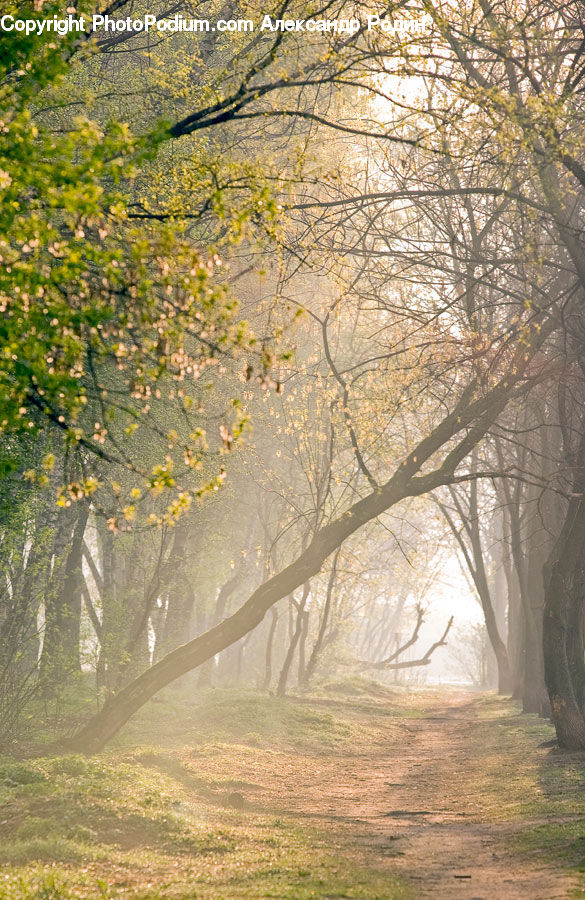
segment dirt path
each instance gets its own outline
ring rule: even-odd
[[[284,771],[274,771],[265,757],[254,777],[263,783],[257,802],[283,814],[289,813],[329,833],[340,847],[346,842],[359,847],[366,861],[399,874],[412,884],[415,898],[476,900],[568,900],[574,888],[571,879],[561,871],[533,859],[526,861],[511,852],[506,842],[526,823],[490,821],[469,784],[468,759],[474,751],[471,736],[477,719],[476,696],[463,692],[434,701],[424,717],[404,720],[389,719],[373,754],[315,759],[314,768],[304,759],[302,768],[290,762]]]
[[[480,821],[481,811],[472,794],[461,794],[457,784],[465,784],[465,768],[469,751],[469,735],[476,717],[473,696],[458,694],[424,718],[408,722],[411,738],[405,753],[395,752],[387,759],[373,760],[368,776],[368,796],[357,814],[364,824],[363,841],[375,841],[377,852],[388,852],[393,858],[394,867],[414,884],[416,898],[464,898],[468,900],[514,898],[530,900],[566,900],[573,886],[567,878],[545,865],[522,863],[507,850],[505,838],[516,830],[516,825]]]

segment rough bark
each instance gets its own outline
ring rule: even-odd
[[[585,550],[585,500],[572,501],[562,530],[545,567],[544,643],[545,678],[551,704],[552,716],[560,747],[570,750],[585,750],[585,718],[583,704],[583,685],[585,681],[585,667],[582,651],[582,637],[570,634],[577,623],[582,626],[583,611],[583,554]]]

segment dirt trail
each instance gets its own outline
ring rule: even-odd
[[[470,737],[477,716],[475,695],[462,692],[436,701],[424,717],[400,721],[401,740],[397,740],[397,719],[388,719],[386,740],[380,741],[378,753],[315,760],[315,768],[290,764],[285,772],[271,772],[264,759],[262,805],[305,820],[332,835],[342,847],[345,842],[360,848],[365,860],[402,876],[412,885],[415,898],[445,900],[567,900],[575,889],[572,881],[564,872],[533,859],[525,861],[506,848],[506,841],[523,826],[516,822],[490,822],[472,790],[458,788],[470,782],[465,771],[472,748]]]

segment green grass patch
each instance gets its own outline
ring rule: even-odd
[[[151,706],[116,743],[99,757],[47,756],[22,761],[6,758],[0,759],[0,794],[4,808],[0,828],[0,900],[65,900],[111,898],[138,900],[269,900],[326,900],[407,900],[410,891],[395,877],[367,865],[364,855],[336,845],[334,837],[303,826],[291,813],[278,816],[250,804],[248,796],[262,796],[263,786],[251,779],[263,776],[263,760],[270,757],[273,772],[290,760],[307,760],[307,766],[318,766],[319,758],[355,751],[377,733],[374,725],[366,730],[349,709],[343,713],[306,698],[279,699],[240,691],[217,691],[206,694],[197,706],[178,696]],[[246,798],[242,809],[229,802],[237,791]]]
[[[213,689],[205,692],[196,703],[181,694],[170,692],[159,697],[136,716],[116,739],[113,745],[120,749],[134,747],[142,743],[146,730],[149,735],[149,743],[177,748],[185,744],[232,743],[236,742],[253,747],[266,747],[312,753],[350,752],[373,736],[375,729],[359,721],[359,716],[351,703],[343,700],[328,700],[322,696],[277,698],[252,691],[229,689]],[[384,707],[388,705],[389,698],[385,697]]]
[[[577,876],[578,883],[585,888],[585,754],[565,754],[549,745],[555,734],[551,723],[536,716],[520,714],[517,705],[492,695],[479,698],[476,705],[478,717],[470,742],[469,764],[466,770],[466,778],[457,788],[463,794],[473,794],[479,817],[485,821],[508,823],[512,826],[508,842],[511,852],[562,868]],[[577,896],[582,896],[582,889],[578,888]]]

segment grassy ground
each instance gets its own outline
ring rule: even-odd
[[[331,800],[335,795],[336,770],[360,772],[391,749],[397,755],[414,726],[424,732],[427,707],[431,729],[433,706],[441,703],[440,691],[412,693],[357,681],[331,685],[311,697],[282,700],[249,692],[213,691],[195,703],[173,695],[151,704],[102,755],[92,758],[43,755],[23,760],[0,758],[0,900],[96,898],[235,900],[246,898],[279,898],[283,900],[408,900],[419,895],[408,886],[409,872],[388,857],[382,860],[371,847],[352,844],[352,829],[334,827],[322,828],[324,819],[315,814],[315,787],[328,777]],[[473,701],[473,727],[465,730],[464,765],[457,769],[457,779],[445,778],[445,801],[472,814],[474,821],[510,825],[508,842],[511,859],[549,861],[578,874],[585,894],[585,756],[560,754],[541,744],[552,739],[551,726],[534,717],[520,716],[514,705],[489,695]],[[350,793],[368,792],[360,782],[350,782]]]
[[[77,756],[41,757],[23,761],[0,759],[0,900],[128,897],[143,900],[162,898],[237,900],[241,898],[352,898],[364,900],[399,900],[410,895],[398,879],[366,865],[326,835],[292,818],[249,807],[248,794],[257,786],[242,779],[241,770],[252,771],[267,756],[286,773],[287,766],[303,757],[312,768],[320,757],[363,752],[377,735],[368,710],[381,702],[379,688],[356,687],[357,699],[333,692],[331,705],[279,699],[241,692],[219,691],[207,695],[198,705],[171,699],[151,704],[146,714],[136,719],[110,749],[94,759]]]
[[[575,873],[581,886],[577,891],[577,896],[585,895],[585,753],[563,753],[551,746],[555,731],[548,722],[535,716],[520,715],[515,705],[493,696],[486,696],[479,701],[477,726],[472,735],[472,750],[466,783],[459,786],[462,793],[474,796],[485,818],[498,823],[513,820],[524,822],[513,841],[513,847],[518,853],[553,862],[561,862]]]

